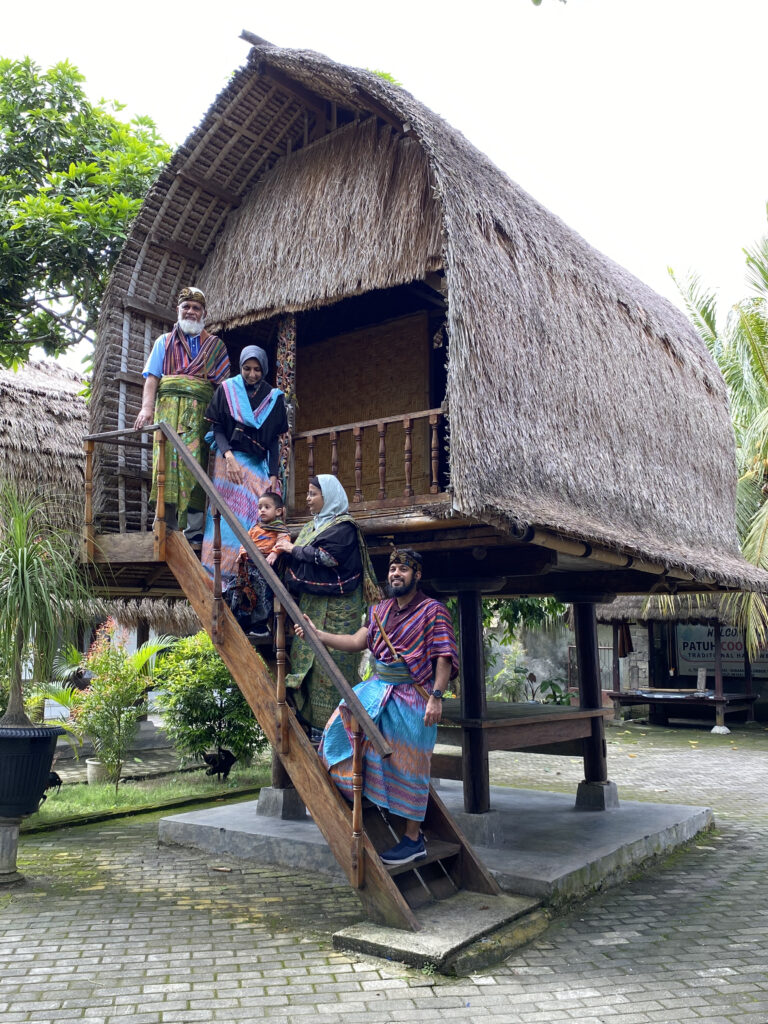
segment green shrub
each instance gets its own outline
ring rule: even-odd
[[[90,684],[79,707],[71,709],[80,728],[92,739],[97,756],[105,766],[108,779],[117,786],[127,754],[135,738],[139,721],[147,712],[146,694],[152,682],[152,663],[155,656],[175,643],[174,638],[162,637],[144,644],[131,655],[125,647],[126,636],[119,631],[115,622],[110,619],[97,630],[96,638],[83,662],[84,669],[91,675]]]
[[[155,673],[155,684],[161,690],[156,701],[162,714],[165,731],[177,751],[190,759],[201,757],[207,751],[229,749],[239,761],[248,761],[258,749],[266,746],[266,741],[250,707],[221,659],[207,633],[202,631],[195,635],[179,640],[172,649],[163,656]]]

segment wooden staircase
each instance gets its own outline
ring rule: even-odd
[[[222,599],[214,540],[215,577],[213,583],[182,533],[165,529],[163,499],[163,473],[159,474],[154,550],[156,561],[167,564],[203,624],[336,859],[359,896],[370,919],[400,929],[418,931],[420,926],[413,911],[433,901],[447,899],[462,890],[499,896],[499,886],[478,859],[431,785],[423,829],[427,846],[427,857],[403,866],[386,867],[376,852],[390,848],[401,837],[402,819],[390,823],[382,811],[362,798],[362,744],[364,736],[384,757],[392,752],[310,626],[305,626],[305,638],[347,702],[357,729],[353,746],[355,790],[352,806],[337,790],[285,697],[285,614],[297,622],[301,616],[298,607],[239,522],[173,430],[165,423],[152,427],[175,446],[204,489],[214,509],[218,535],[218,514],[224,517],[274,592],[279,608],[276,642],[277,674],[274,678]],[[90,520],[86,503],[86,554]],[[99,441],[98,434],[87,440]]]

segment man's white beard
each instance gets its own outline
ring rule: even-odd
[[[194,337],[201,333],[205,323],[205,318],[202,316],[200,320],[188,319],[180,319],[178,322],[181,329],[186,335]]]

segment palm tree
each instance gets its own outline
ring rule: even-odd
[[[768,569],[768,235],[753,247],[745,250],[747,282],[753,293],[730,308],[723,325],[718,325],[716,294],[703,286],[699,277],[693,273],[680,282],[670,272],[682,296],[695,327],[706,344],[723,375],[729,395],[735,436],[738,476],[736,511],[738,530],[745,559],[764,569]],[[734,613],[735,622],[745,635],[749,655],[753,658],[768,645],[768,605],[765,594],[729,594],[722,600]]]
[[[31,656],[36,680],[47,680],[62,634],[87,617],[87,606],[90,596],[87,584],[79,569],[76,554],[76,538],[53,526],[51,520],[52,502],[36,496],[21,497],[8,482],[0,485],[0,672],[8,677],[10,686],[8,706],[0,722],[0,728],[28,728],[32,724],[24,709],[22,675],[25,660]]]

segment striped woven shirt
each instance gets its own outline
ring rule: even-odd
[[[444,604],[417,591],[414,597],[404,609],[399,609],[396,598],[391,598],[373,606],[393,647],[407,665],[410,673],[415,682],[428,687],[433,675],[433,661],[439,657],[449,657],[452,663],[450,678],[454,678],[458,673],[457,647],[450,613]],[[389,663],[393,662],[393,656],[372,616],[369,612],[368,633],[368,647],[378,661]]]

